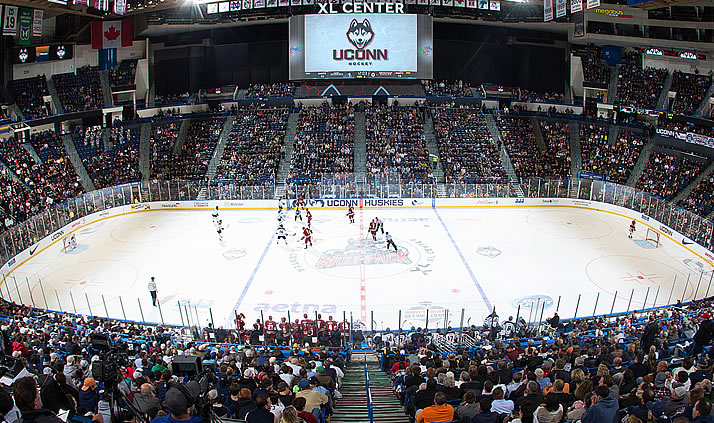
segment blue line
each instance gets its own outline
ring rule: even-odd
[[[273,234],[270,239],[251,274],[240,295],[232,311],[233,316],[241,305],[257,273],[271,246],[273,241],[275,238],[275,234]],[[230,317],[230,319],[233,320],[235,316]]]
[[[478,290],[483,300],[486,305],[489,312],[492,310],[492,306],[483,289],[466,260],[461,250],[455,241],[452,235],[447,226],[438,212],[436,208],[433,209],[439,221],[446,232],[447,235],[471,278],[474,284]]]

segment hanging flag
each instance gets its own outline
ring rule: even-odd
[[[567,12],[567,9],[566,0],[556,0],[556,18],[559,18],[565,16]]]
[[[235,0],[230,2],[230,11],[239,11],[241,10],[242,2],[239,0]]]
[[[442,5],[445,6],[453,6],[453,0],[442,0]]]
[[[5,5],[5,14],[3,17],[3,35],[9,35],[14,36],[17,34],[18,22],[18,7],[14,6],[9,6]]]
[[[126,0],[114,0],[114,13],[121,15],[124,15],[126,12]]]
[[[125,19],[120,21],[98,21],[92,22],[92,48],[96,49],[119,48],[133,45],[132,23],[131,19]]]
[[[90,0],[73,0],[73,4],[76,5],[83,5],[89,7],[90,4],[89,3]]]
[[[33,9],[23,7],[19,9],[19,37],[18,44],[21,45],[26,45],[26,46],[31,44],[31,35],[33,20]]]
[[[552,0],[544,0],[544,6],[543,4],[544,10],[544,22],[547,22],[553,20],[553,9]]]
[[[105,11],[109,11],[109,0],[94,0],[94,8],[98,10]]]
[[[32,32],[32,36],[42,36],[43,14],[43,10],[39,9],[34,9],[33,15]]]
[[[277,7],[278,5],[278,1],[276,0],[267,0],[266,5],[266,7]]]
[[[599,7],[601,3],[600,0],[587,0],[587,9],[591,9],[594,8]]]
[[[288,0],[278,0],[278,6],[290,6],[290,1]]]
[[[501,4],[500,0],[490,0],[490,7],[489,5],[490,10],[495,11],[500,11],[501,9]]]
[[[571,14],[577,13],[578,12],[582,10],[582,0],[571,0]]]
[[[469,8],[475,8],[477,7],[476,0],[466,0],[466,7]]]
[[[455,2],[454,2],[456,7],[465,7],[465,0],[455,0]]]
[[[242,8],[243,10],[252,9],[252,0],[243,0],[243,4]]]

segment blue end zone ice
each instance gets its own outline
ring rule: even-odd
[[[654,249],[657,247],[651,241],[645,240],[634,240],[634,243],[642,248],[649,249]]]

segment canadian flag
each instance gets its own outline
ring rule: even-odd
[[[129,18],[119,21],[104,21],[92,22],[92,49],[101,49],[125,47],[133,45],[132,22]]]

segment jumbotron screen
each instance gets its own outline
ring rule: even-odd
[[[433,75],[433,40],[432,17],[424,15],[402,14],[316,14],[290,17],[289,24],[290,39],[289,44],[290,80],[355,78],[408,79],[431,79]]]

